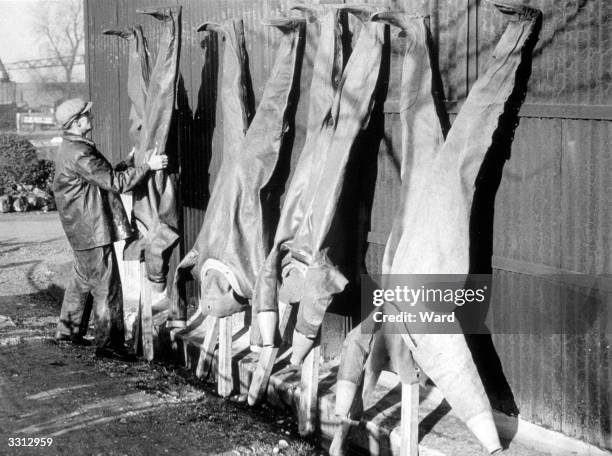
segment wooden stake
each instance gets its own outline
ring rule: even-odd
[[[182,345],[183,353],[183,357],[186,369],[190,370],[192,367],[191,359],[189,356],[189,350],[188,343],[184,340],[183,339]]]
[[[223,397],[227,397],[231,395],[233,388],[232,361],[232,317],[224,317],[219,319],[219,341],[218,360],[217,371],[218,375],[217,388],[218,394]]]
[[[401,411],[400,438],[401,438],[400,449],[400,456],[418,456],[418,418],[419,396],[419,382],[418,381],[411,383],[402,383]]]
[[[142,307],[141,303],[142,299],[140,297],[140,291],[139,295],[135,328],[135,331],[133,336],[134,344],[134,348],[137,355],[141,356],[143,352],[142,335]],[[139,272],[139,288],[140,286],[140,270]]]
[[[416,349],[416,346],[408,333],[402,333],[401,337],[405,345],[409,350],[402,352],[405,356],[403,357],[401,369],[396,367],[402,386],[400,436],[400,456],[418,456],[418,419],[419,397],[420,372],[412,356],[412,351]]]
[[[200,354],[196,371],[196,377],[201,378],[205,378],[209,375],[214,357],[214,350],[218,340],[219,330],[219,318],[209,316],[206,320],[209,320],[209,327],[206,333],[200,350]]]
[[[205,321],[200,321],[201,317],[201,312],[199,307],[186,323],[185,328],[180,328],[176,327],[171,329],[170,332],[173,352],[178,356],[178,340],[179,336],[183,337],[187,336],[198,327],[205,324]],[[187,369],[191,369],[191,359],[188,352],[188,342],[183,338],[182,345],[184,365]]]
[[[314,347],[310,350],[302,365],[300,387],[300,397],[298,413],[298,428],[300,435],[304,436],[312,434],[315,429],[315,419],[317,415],[318,403],[318,390],[319,378],[320,356],[320,345],[317,339]]]
[[[350,420],[342,420],[337,424],[332,441],[329,448],[329,456],[344,456],[346,453],[344,447],[345,446],[347,437],[350,431],[351,425]]]
[[[140,306],[141,326],[143,353],[144,358],[149,361],[152,361],[154,357],[153,338],[153,320],[151,304],[151,289],[146,272],[145,263],[141,262],[140,266],[141,270],[141,283]]]
[[[346,380],[338,380],[336,384],[336,393],[335,414],[338,419],[338,421],[329,450],[330,456],[342,456],[347,454],[346,448],[347,438],[352,426],[359,426],[359,420],[363,412],[363,401],[361,397],[363,394],[363,385],[354,383]],[[379,453],[370,453],[374,455]]]
[[[248,398],[248,404],[252,406],[258,404],[263,399],[267,386],[279,349],[278,347],[264,346],[261,351],[259,360],[253,375],[249,389]]]
[[[264,346],[261,352],[258,363],[254,372],[249,389],[248,400],[249,405],[253,406],[261,401],[266,391],[270,376],[274,366],[279,349],[279,347],[274,347]],[[285,340],[285,334],[291,312],[291,305],[279,302],[279,329],[281,340]]]

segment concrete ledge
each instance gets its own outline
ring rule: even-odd
[[[494,411],[494,419],[500,435],[507,439],[512,438],[539,451],[546,451],[556,455],[597,456],[610,456],[612,453],[600,449],[587,443],[569,437],[561,433],[547,429],[524,420],[520,417],[512,417],[498,411]]]
[[[379,455],[386,454],[399,455],[400,388],[396,376],[391,373],[383,372],[370,404],[365,404],[366,409],[360,425],[351,430],[348,440],[351,453]],[[453,413],[439,390],[434,387],[430,389],[420,389],[419,426],[422,436],[419,447],[420,456],[478,455],[486,453],[467,428]],[[498,412],[493,413],[501,438],[511,442],[510,455],[602,456],[611,456],[611,453],[577,440],[514,417]],[[337,425],[334,412],[337,363],[322,363],[320,368],[319,389],[319,416],[316,425],[316,432],[326,446],[330,443]],[[299,373],[286,369],[288,354],[286,351],[277,361],[267,389],[267,402],[276,407],[291,408],[296,415],[299,402]],[[248,346],[248,331],[236,331],[233,346],[234,391],[240,400],[245,398],[259,355],[250,352]],[[179,359],[195,372],[203,336],[197,321],[191,327],[180,331],[174,330],[177,344],[173,357],[175,361]],[[217,368],[215,359],[208,381],[216,382]],[[169,342],[171,335],[161,327],[160,337]]]
[[[610,456],[612,453],[576,439],[567,436],[559,432],[550,430],[522,419],[520,416],[516,417],[510,416],[496,410],[493,411],[495,423],[501,439],[521,443],[537,451],[558,455],[589,456]],[[444,401],[444,397],[441,391],[435,387],[432,387],[429,393],[429,399],[440,403]]]

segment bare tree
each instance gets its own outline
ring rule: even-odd
[[[58,87],[62,87],[65,97],[72,95],[76,60],[77,56],[84,53],[84,17],[83,0],[57,0],[53,1],[38,2],[32,10],[33,30],[38,36],[42,52],[50,58],[57,59],[61,69],[61,76],[48,72],[44,74],[39,73],[42,82]]]

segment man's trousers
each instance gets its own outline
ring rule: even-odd
[[[57,329],[58,333],[70,336],[84,336],[87,331],[91,311],[93,306],[95,322],[95,342],[97,347],[123,348],[124,338],[123,301],[121,282],[113,244],[90,249],[74,251],[74,259],[73,272],[66,288]]]

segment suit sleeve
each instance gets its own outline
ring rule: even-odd
[[[116,164],[114,168],[115,171],[123,171],[129,168],[134,166],[134,159],[133,155]]]
[[[92,153],[83,155],[76,160],[75,167],[76,171],[84,180],[105,190],[117,193],[122,193],[130,191],[144,179],[150,170],[148,163],[138,167],[129,167],[122,171],[118,171],[114,170],[109,162],[97,152]]]

